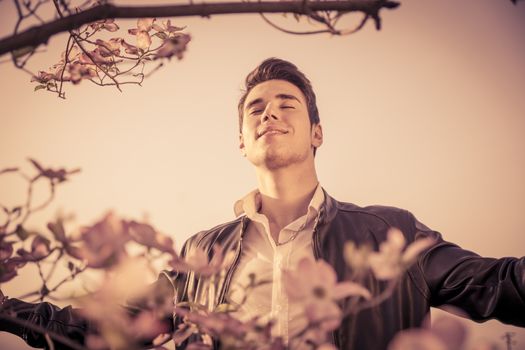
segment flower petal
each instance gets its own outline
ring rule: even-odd
[[[151,39],[150,35],[145,31],[141,31],[137,33],[137,47],[138,47],[143,50],[147,50],[150,46],[152,42]]]
[[[414,262],[421,252],[425,250],[436,243],[435,239],[431,237],[425,237],[427,238],[417,239],[407,247],[402,256],[402,261],[408,265]]]

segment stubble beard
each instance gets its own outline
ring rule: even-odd
[[[263,150],[253,159],[252,163],[257,166],[263,166],[269,170],[276,170],[288,167],[294,164],[302,163],[306,160],[308,156],[308,152],[298,152],[293,150],[288,147],[268,147],[267,149]]]

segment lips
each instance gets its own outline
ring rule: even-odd
[[[285,134],[289,132],[286,129],[278,127],[272,126],[267,126],[260,130],[257,134],[257,138],[259,138],[266,134]]]

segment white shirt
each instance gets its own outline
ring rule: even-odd
[[[279,242],[283,245],[276,245],[270,233],[269,222],[266,216],[259,213],[261,202],[258,190],[253,191],[235,203],[234,211],[237,216],[244,213],[251,221],[247,228],[242,241],[242,254],[238,265],[234,273],[229,296],[231,301],[236,304],[241,304],[245,296],[246,300],[234,315],[243,322],[259,315],[262,323],[273,319],[275,323],[272,329],[272,336],[281,336],[286,344],[291,336],[292,337],[304,328],[307,322],[306,318],[302,315],[303,309],[301,303],[290,303],[283,285],[282,270],[295,269],[298,262],[305,257],[314,258],[312,243],[312,235],[319,210],[324,200],[324,193],[319,183],[308,207],[307,213],[289,224],[279,232]],[[246,287],[250,284],[250,274],[254,274],[256,283],[263,281],[269,282],[247,291]],[[295,239],[288,241],[297,232]]]

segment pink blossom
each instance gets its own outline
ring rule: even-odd
[[[137,55],[139,52],[138,48],[135,46],[128,43],[124,40],[122,40],[121,43],[124,48],[125,48],[125,52],[129,54]]]
[[[108,57],[120,54],[121,42],[124,39],[118,38],[113,38],[108,41],[106,41],[99,39],[96,40],[96,43],[98,46],[100,54],[104,57]]]
[[[192,38],[187,34],[180,34],[176,36],[166,39],[155,55],[156,58],[160,58],[164,57],[166,58],[170,58],[175,55],[178,59],[182,59],[183,54],[186,50],[187,45]]]
[[[152,24],[152,28],[158,32],[172,33],[178,31],[185,29],[185,27],[181,27],[173,26],[171,24],[171,20],[168,19],[167,21],[163,21],[162,24],[162,26],[155,23]]]
[[[117,31],[119,29],[118,24],[114,23],[114,19],[105,19],[103,20],[95,21],[89,25],[91,28],[95,30],[104,29],[108,31],[113,32]]]
[[[152,29],[153,22],[157,19],[153,18],[141,18],[137,20],[137,28],[139,31],[143,31],[148,32]]]
[[[81,244],[73,245],[69,245],[65,247],[68,254],[78,259],[84,260],[90,268],[106,268],[116,264],[127,256],[124,246],[126,242],[130,240],[130,238],[122,220],[117,217],[113,212],[109,212],[100,221],[93,225],[83,229],[80,239]]]
[[[146,50],[151,46],[152,41],[150,36],[147,32],[143,31],[139,31],[137,34],[137,47],[145,51]]]
[[[38,81],[37,82],[44,84],[52,80],[56,80],[57,78],[54,74],[47,72],[43,71],[39,71],[38,70],[37,75],[32,76],[30,82]]]
[[[152,41],[150,36],[148,32],[152,29],[152,26],[156,18],[142,18],[137,20],[137,28],[133,28],[128,30],[129,34],[137,36],[137,47],[144,51],[148,49],[151,45]]]
[[[137,273],[144,271],[144,262],[139,259],[123,259],[118,265],[112,266],[112,269],[106,272],[105,278],[99,290],[95,293],[78,299],[78,303],[83,307],[77,311],[96,326],[104,340],[93,338],[92,343],[97,344],[103,344],[103,341],[107,342],[111,348],[126,349],[134,348],[133,345],[144,339],[153,339],[169,330],[167,325],[161,320],[165,318],[164,310],[160,311],[156,309],[142,311],[133,315],[120,306],[123,299],[134,300],[141,299],[150,292],[143,278],[137,278]]]
[[[431,329],[433,333],[439,337],[447,346],[447,350],[459,350],[463,349],[467,336],[467,329],[463,323],[463,322],[453,317],[446,315],[441,315],[434,319],[432,323]]]
[[[333,302],[351,296],[360,296],[366,299],[370,299],[371,295],[369,291],[361,285],[349,281],[337,282],[337,276],[334,270],[328,263],[321,259],[315,261],[311,259],[305,258],[299,261],[296,271],[285,271],[284,278],[284,282],[287,293],[292,300],[321,301],[328,301]]]
[[[415,241],[405,249],[406,242],[403,233],[395,228],[391,228],[387,234],[387,240],[381,243],[379,248],[379,252],[371,252],[369,258],[369,264],[376,277],[381,280],[386,280],[395,278],[401,275],[406,268],[414,262],[417,257],[422,251],[435,244],[435,239],[430,237],[419,239]]]
[[[323,342],[327,332],[337,328],[341,321],[342,313],[336,302],[341,299],[352,296],[362,297],[366,299],[371,299],[371,294],[367,289],[357,283],[346,281],[338,283],[336,274],[334,270],[328,263],[323,260],[319,260],[315,261],[309,258],[305,258],[299,261],[296,271],[290,270],[284,272],[284,283],[285,289],[291,301],[300,302],[304,307],[305,315],[311,328],[306,337],[316,342]]]
[[[431,331],[426,329],[410,329],[398,333],[389,344],[388,350],[447,350],[448,348],[446,343],[445,343]]]
[[[176,270],[182,272],[187,272],[192,271],[198,275],[205,276],[210,276],[218,273],[233,263],[234,252],[230,252],[224,256],[222,247],[216,244],[213,248],[213,256],[210,260],[206,251],[200,247],[193,248],[183,259],[177,256],[169,263]]]
[[[27,261],[39,261],[47,257],[51,252],[50,245],[50,241],[46,238],[40,235],[36,235],[31,244],[31,251],[29,252],[22,248],[17,250],[17,254],[22,258]]]
[[[183,318],[184,322],[174,334],[174,340],[178,346],[193,334],[200,334],[207,343],[209,337],[220,338],[226,348],[243,349],[251,349],[254,347],[249,344],[254,341],[249,339],[248,335],[264,331],[261,326],[257,324],[257,317],[243,323],[229,313],[223,312],[213,312],[202,310],[190,310],[182,308],[175,308],[175,312],[178,316]],[[262,343],[266,343],[269,339],[265,338]]]
[[[151,225],[134,221],[126,222],[127,229],[130,235],[133,240],[142,245],[150,248],[154,248],[163,252],[174,253],[174,244],[172,239],[156,231]]]
[[[90,66],[81,64],[81,63],[76,62],[74,63],[69,65],[68,71],[70,76],[69,77],[71,81],[73,84],[77,84],[84,78],[92,78],[97,76],[96,70]]]

